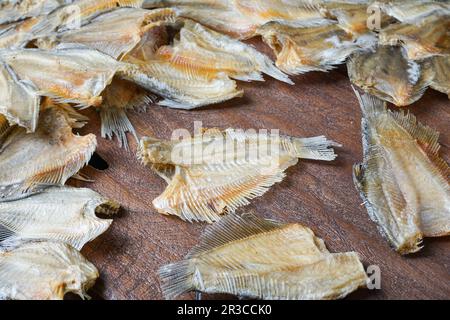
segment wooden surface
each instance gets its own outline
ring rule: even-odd
[[[280,133],[302,137],[323,135],[344,145],[337,150],[339,158],[333,163],[303,161],[287,170],[287,179],[273,187],[262,197],[255,199],[245,210],[252,210],[261,216],[288,222],[299,222],[311,228],[322,238],[332,252],[355,251],[359,253],[365,266],[378,265],[381,269],[381,290],[360,290],[350,295],[350,299],[450,299],[450,238],[425,239],[423,251],[405,258],[392,251],[370,219],[352,182],[352,165],[362,159],[360,124],[361,113],[347,76],[345,66],[329,73],[311,73],[293,78],[296,86],[291,86],[266,77],[266,82],[238,83],[245,91],[245,97],[214,106],[192,111],[173,110],[152,105],[146,113],[131,113],[130,118],[140,136],[151,135],[168,139],[175,128],[188,128],[192,133],[194,121],[202,121],[204,126],[265,129],[280,129]],[[166,185],[164,181],[139,163],[135,156],[135,142],[131,140],[131,152],[120,149],[116,141],[109,141],[99,137],[97,151],[110,166],[102,172],[89,167],[84,170],[96,182],[90,183],[76,182],[76,186],[87,186],[121,203],[123,209],[109,230],[83,249],[83,254],[99,268],[101,277],[91,292],[95,298],[114,299],[162,299],[156,270],[162,265],[182,259],[197,240],[205,225],[186,223],[176,218],[159,215],[152,206],[152,200],[164,191]],[[449,162],[449,101],[444,94],[429,90],[422,99],[409,108],[422,122],[440,131],[443,158]],[[92,120],[80,133],[99,132],[99,121],[95,110],[86,110]],[[267,48],[255,40],[256,47],[267,52]],[[181,297],[190,299],[191,294]]]

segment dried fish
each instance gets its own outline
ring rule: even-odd
[[[107,230],[113,220],[108,219],[97,218],[96,213],[111,215],[118,211],[119,205],[113,201],[106,199],[90,189],[66,187],[51,187],[42,192],[20,200],[14,201],[0,202],[0,245],[9,245],[30,240],[53,240],[67,243],[79,251],[88,242],[94,239]]]
[[[307,26],[311,26],[326,23],[327,19],[325,19],[320,6],[316,5],[313,1],[305,0],[294,1],[276,0],[228,0],[224,1],[204,0],[195,1],[183,0],[145,0],[143,4],[144,8],[164,7],[169,6],[174,7],[181,16],[192,19],[216,30],[241,39],[249,38],[255,35],[256,29],[267,22],[274,21],[282,21],[289,24]]]
[[[436,55],[441,55],[450,54],[450,16],[430,16],[419,23],[411,24],[393,24],[380,31],[379,42],[382,45],[389,45],[393,46],[398,45],[402,45],[405,50],[407,57],[412,60],[421,60]]]
[[[34,132],[36,128],[38,118],[40,103],[40,99],[37,93],[37,88],[32,84],[26,81],[19,80],[15,74],[8,65],[0,61],[0,114],[5,115],[11,125],[17,124],[27,129],[28,132]]]
[[[405,106],[411,104],[421,98],[423,94],[432,81],[433,75],[427,67],[426,69],[423,62],[408,60],[400,47],[383,46],[379,46],[375,52],[370,51],[364,52],[357,52],[352,55],[347,63],[348,72],[350,80],[359,87],[369,93],[398,106]]]
[[[109,56],[94,50],[83,47],[64,47],[49,51],[40,49],[4,50],[0,50],[0,60],[3,60],[22,81],[33,84],[37,88],[39,96],[44,96],[51,97],[54,101],[62,103],[73,103],[83,107],[92,106],[98,106],[102,101],[100,94],[111,81],[113,76],[121,66],[121,64]],[[14,106],[3,106],[9,109],[14,108]]]
[[[25,197],[33,193],[39,192],[52,185],[62,185],[69,178],[75,174],[88,162],[96,147],[96,137],[92,133],[85,136],[80,136],[72,134],[72,128],[79,126],[79,122],[87,119],[79,115],[76,117],[76,111],[67,112],[68,106],[47,106],[41,113],[37,129],[33,134],[27,134],[25,129],[17,126],[9,127],[5,118],[0,118],[0,200],[13,200]]]
[[[162,24],[174,24],[177,20],[176,15],[172,9],[147,10],[136,8],[121,8],[102,14],[93,19],[89,24],[85,25],[78,29],[70,30],[58,34],[44,39],[40,39],[39,44],[39,48],[51,48],[62,43],[72,43],[81,44],[93,49],[95,49],[107,54],[116,59],[120,59],[134,49],[141,41],[146,32],[155,27]]]
[[[404,23],[408,23],[412,24],[420,22],[423,19],[431,16],[450,15],[450,4],[446,1],[438,1],[428,0],[422,1],[400,0],[394,1],[380,1],[378,4],[381,6],[382,10],[399,21]]]
[[[208,293],[226,293],[244,297],[264,299],[299,299],[303,300],[318,299],[340,299],[361,287],[365,287],[367,276],[356,252],[338,253],[330,253],[321,239],[316,237],[310,229],[299,224],[286,224],[260,218],[252,214],[236,215],[232,214],[208,228],[203,235],[198,246],[194,247],[185,260],[164,266],[159,271],[163,293],[168,300],[183,293],[195,290]]]
[[[92,287],[99,275],[95,266],[85,259],[77,250],[66,244],[54,242],[27,242],[15,248],[0,252],[0,299],[29,300],[62,300],[65,294],[71,292],[77,294],[83,298],[89,298],[86,292]]]
[[[8,25],[9,26],[0,31],[0,48],[22,48],[26,46],[29,42],[35,38],[33,32],[33,28],[40,23],[40,22],[45,16],[35,18],[31,18]]]
[[[364,162],[354,166],[354,178],[355,184],[363,199],[370,216],[378,225],[381,232],[387,239],[395,250],[402,254],[412,253],[421,249],[421,242],[423,237],[432,237],[450,235],[450,187],[449,183],[450,169],[444,160],[440,158],[438,153],[440,148],[438,141],[439,134],[432,129],[419,123],[413,115],[389,111],[383,102],[370,95],[361,96],[357,93],[363,113],[362,128],[363,132]]]
[[[3,1],[0,5],[0,24],[8,23],[18,21],[26,18],[39,16],[40,15],[45,15],[49,13],[60,6],[71,3],[73,0],[16,0],[12,1]]]
[[[432,58],[429,62],[429,67],[433,73],[433,79],[430,86],[435,90],[439,91],[448,95],[450,100],[450,55],[448,56],[437,56]]]
[[[214,222],[220,219],[220,215],[235,210],[239,207],[249,204],[249,200],[262,195],[274,184],[281,181],[285,176],[284,171],[289,167],[296,164],[299,158],[330,161],[335,159],[336,155],[331,147],[336,144],[322,136],[310,138],[298,138],[274,135],[266,133],[245,132],[241,130],[228,129],[224,131],[216,129],[211,129],[202,134],[174,141],[166,141],[148,137],[141,140],[138,156],[144,164],[150,167],[168,183],[166,190],[157,198],[153,202],[154,207],[161,213],[179,216],[182,220]]]
[[[277,56],[277,60],[276,65],[282,70],[289,74],[298,74],[311,71],[326,71],[332,69],[335,65],[343,63],[348,56],[353,52],[361,49],[373,47],[376,43],[376,39],[373,35],[369,34],[355,38],[352,34],[348,33],[337,24],[333,23],[323,26],[308,28],[299,28],[273,22],[265,25],[258,29],[258,33],[262,35],[263,39],[275,52]]]

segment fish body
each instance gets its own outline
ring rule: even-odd
[[[27,134],[26,129],[15,126],[9,126],[5,118],[2,118],[0,146],[0,201],[19,199],[40,191],[52,185],[62,185],[68,179],[74,175],[88,162],[96,147],[96,137],[92,134],[81,136],[72,134],[72,128],[78,125],[76,120],[73,116],[76,112],[69,113],[59,106],[51,106],[42,110],[37,129],[34,133]]]
[[[429,67],[433,74],[433,79],[430,85],[430,87],[436,90],[446,94],[447,94],[450,99],[450,55],[448,56],[436,56],[430,59],[429,63]]]
[[[232,214],[206,229],[198,246],[193,248],[185,260],[164,266],[159,270],[163,293],[167,299],[171,299],[185,292],[195,290],[207,293],[224,293],[260,299],[302,300],[343,298],[351,292],[366,285],[366,276],[363,266],[355,252],[339,253],[330,253],[321,239],[316,237],[310,229],[299,224],[284,224],[247,214],[240,216]]]
[[[401,47],[379,46],[376,50],[355,52],[347,62],[348,73],[351,81],[363,90],[384,100],[392,103],[398,106],[406,106],[420,99],[432,81],[433,73],[427,68],[423,62],[409,60],[405,55]]]
[[[58,187],[51,187],[40,193],[15,201],[0,202],[0,230],[0,246],[23,241],[36,240],[50,240],[64,242],[79,250],[88,242],[94,239],[107,230],[111,223],[112,219],[101,219],[97,217],[96,213],[112,215],[118,211],[118,204],[113,201],[104,198],[92,190],[84,188]]]
[[[27,242],[11,249],[0,250],[0,299],[27,300],[62,300],[65,294],[71,292],[79,295],[83,298],[88,298],[87,291],[92,287],[99,275],[98,271],[93,264],[88,261],[76,250],[72,247],[64,243],[41,241]]]
[[[285,136],[273,136],[267,133],[245,132],[241,130],[230,129],[223,131],[216,129],[209,129],[204,134],[176,141],[167,141],[144,137],[141,141],[138,156],[144,164],[150,167],[168,183],[166,190],[157,198],[153,202],[154,207],[161,213],[179,216],[182,220],[212,222],[220,219],[220,215],[235,210],[239,207],[249,204],[249,200],[262,195],[274,184],[281,181],[285,176],[284,171],[289,167],[296,164],[299,158],[313,159],[330,161],[336,158],[335,152],[330,147],[336,144],[323,137],[305,138],[296,138]]]
[[[432,129],[417,122],[414,115],[388,111],[382,101],[367,94],[359,98],[363,113],[362,127],[363,133],[364,162],[354,166],[354,178],[355,184],[363,199],[370,216],[378,225],[381,232],[395,250],[402,254],[412,253],[420,250],[423,237],[431,237],[442,236],[450,234],[450,189],[449,182],[450,170],[448,166],[438,155],[439,150],[438,133]]]

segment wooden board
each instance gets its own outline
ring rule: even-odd
[[[204,126],[265,129],[280,129],[281,133],[302,137],[324,135],[344,145],[336,151],[340,157],[333,163],[303,161],[287,170],[287,178],[243,210],[252,210],[261,216],[288,222],[300,222],[313,229],[317,235],[323,238],[331,252],[355,251],[361,255],[364,265],[377,265],[381,268],[382,290],[360,290],[348,297],[352,299],[439,299],[450,298],[450,238],[425,239],[423,251],[405,258],[392,251],[370,219],[352,182],[352,165],[362,159],[360,124],[361,113],[348,79],[345,66],[329,73],[310,73],[293,78],[296,84],[292,86],[268,78],[262,83],[238,83],[245,91],[245,97],[214,106],[192,111],[174,110],[151,105],[146,113],[131,113],[130,118],[140,136],[151,135],[169,139],[174,129],[185,128],[193,132],[193,121],[202,121]],[[106,233],[84,248],[83,253],[100,269],[101,277],[93,290],[93,297],[108,299],[162,299],[156,270],[162,265],[182,259],[196,242],[205,224],[189,224],[176,218],[159,215],[152,206],[152,200],[165,190],[165,182],[139,163],[135,156],[135,142],[131,140],[131,152],[120,149],[116,141],[109,141],[99,137],[97,151],[109,164],[108,170],[100,171],[89,167],[85,170],[95,182],[91,183],[76,182],[76,186],[88,186],[99,192],[120,202],[124,209]],[[441,131],[442,155],[449,162],[449,101],[444,94],[429,90],[421,100],[409,108],[422,122]],[[94,110],[87,110],[92,120],[81,132],[100,132],[99,120]],[[255,40],[257,48],[267,52],[267,48]],[[181,297],[190,299],[191,294]]]

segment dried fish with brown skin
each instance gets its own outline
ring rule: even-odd
[[[330,253],[321,239],[316,237],[310,229],[299,224],[286,224],[260,218],[251,214],[238,215],[232,214],[208,228],[202,236],[199,245],[193,248],[185,260],[164,266],[159,270],[162,290],[166,299],[171,299],[183,293],[195,290],[207,293],[225,293],[245,297],[264,299],[299,300],[339,299],[358,289],[366,286],[367,276],[356,252]]]
[[[409,60],[405,57],[400,47],[383,46],[379,46],[375,52],[370,51],[364,52],[357,52],[352,55],[347,63],[348,72],[350,81],[365,91],[382,99],[398,106],[406,106],[420,99],[432,80],[433,74],[422,62]]]
[[[438,133],[432,129],[419,123],[413,115],[389,111],[383,102],[370,95],[361,96],[357,93],[363,113],[362,128],[363,134],[364,162],[354,166],[354,178],[355,184],[363,199],[371,219],[377,223],[380,231],[395,250],[402,254],[412,253],[421,249],[422,238],[450,235],[450,187],[449,182],[450,168],[439,156]]]
[[[70,107],[56,106],[50,106],[42,110],[37,129],[34,133],[27,134],[25,129],[17,126],[9,127],[5,118],[0,118],[0,201],[19,199],[40,191],[52,185],[62,185],[68,179],[75,174],[88,162],[96,147],[96,137],[92,134],[80,136],[72,134],[72,128],[79,126],[78,121],[87,121],[82,115],[75,119],[75,110],[70,113],[64,110]]]
[[[422,1],[400,0],[402,1],[397,0],[395,1],[384,1],[378,2],[384,12],[389,15],[401,22],[414,24],[419,22],[423,19],[430,16],[450,15],[450,4],[445,1],[436,1],[428,0]]]
[[[281,21],[294,25],[311,26],[321,24],[326,22],[320,6],[309,0],[303,1],[263,0],[228,0],[224,1],[204,0],[197,1],[181,0],[145,0],[143,4],[143,8],[166,7],[174,7],[181,16],[192,19],[216,30],[227,34],[237,38],[244,39],[252,37],[256,35],[256,29],[267,22],[274,21]]]
[[[65,294],[71,292],[77,294],[82,298],[89,298],[86,292],[93,286],[99,275],[98,271],[94,265],[88,261],[75,249],[67,244],[55,242],[44,242],[30,242],[24,243],[12,249],[0,251],[0,299],[27,300],[62,300]]]
[[[219,220],[221,215],[245,205],[249,204],[249,200],[261,196],[274,184],[281,181],[285,176],[284,171],[289,167],[296,164],[299,158],[330,161],[335,159],[336,155],[331,147],[337,145],[322,136],[310,138],[297,138],[285,136],[277,136],[266,133],[259,134],[230,129],[223,131],[216,129],[211,129],[200,135],[196,135],[179,140],[171,141],[145,137],[141,140],[138,156],[144,164],[150,167],[168,183],[166,190],[152,202],[154,206],[160,213],[178,216],[184,220],[213,222]]]
[[[51,48],[62,43],[72,43],[81,44],[93,49],[95,49],[107,54],[116,59],[120,59],[131,51],[141,42],[142,38],[150,29],[162,24],[174,24],[177,20],[175,12],[170,9],[147,10],[136,8],[118,8],[118,9],[99,15],[87,24],[78,29],[69,30],[44,39],[40,39],[38,43],[40,48]]]
[[[433,73],[433,79],[430,85],[433,89],[441,92],[447,94],[450,100],[450,55],[446,56],[436,56],[430,59],[428,63],[428,67]]]
[[[92,190],[84,188],[60,187],[51,187],[42,192],[23,199],[14,201],[0,202],[0,246],[3,246],[30,240],[52,240],[67,243],[79,251],[88,242],[94,239],[107,230],[112,222],[112,219],[99,219],[95,213],[110,215],[116,214],[120,206],[115,202],[107,199]]]
[[[0,61],[0,114],[3,114],[11,125],[17,124],[25,128],[29,132],[33,132],[35,131],[38,119],[40,104],[40,99],[37,93],[37,88],[32,84],[26,81],[19,80],[15,74],[8,65]]]
[[[404,23],[400,24],[393,24],[380,31],[379,38],[380,45],[401,45],[405,50],[407,57],[412,60],[421,60],[436,55],[446,55],[450,54],[450,16],[430,16],[419,23],[409,24]]]
[[[355,38],[352,34],[348,33],[335,23],[323,26],[308,28],[302,28],[294,27],[273,22],[265,25],[258,29],[258,33],[262,36],[264,41],[274,50],[277,57],[276,65],[283,71],[289,74],[299,74],[311,71],[327,71],[335,67],[335,65],[343,63],[348,56],[355,51],[365,48],[373,47],[376,43],[376,38],[369,34]]]
[[[115,73],[123,66],[114,59],[107,55],[91,49],[83,47],[69,47],[65,48],[58,48],[50,51],[37,49],[7,50],[0,50],[0,59],[12,69],[19,79],[33,84],[37,88],[39,96],[45,96],[50,97],[55,101],[63,103],[73,103],[83,107],[92,106],[98,106],[102,100],[100,95],[104,89],[111,81]],[[10,109],[11,106],[4,106]]]

